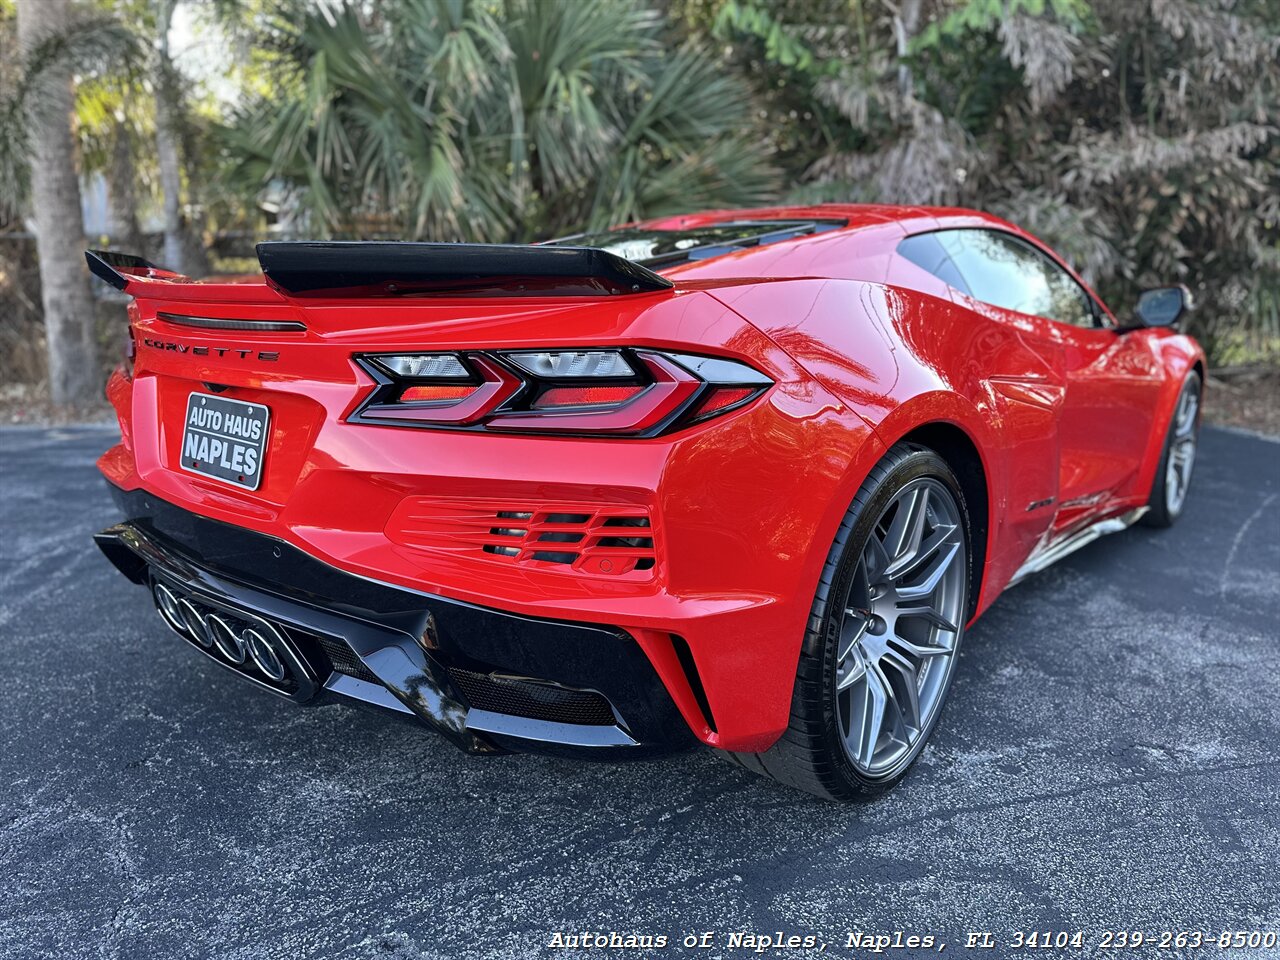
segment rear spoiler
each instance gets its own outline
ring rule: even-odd
[[[364,298],[467,295],[498,296],[574,296],[593,297],[666,291],[674,286],[669,280],[635,263],[596,247],[404,242],[297,242],[261,242],[255,250],[269,286],[286,297],[348,296]],[[86,259],[93,274],[119,290],[135,296],[157,292],[151,285],[192,284],[191,279],[135,256],[109,251],[86,251]],[[205,299],[200,284],[178,294],[177,299]]]
[[[259,261],[270,285],[287,295],[418,296],[461,294],[509,296],[593,296],[653,292],[670,289],[673,283],[641,266],[609,252],[593,247],[411,242],[267,242],[256,245]]]
[[[126,292],[131,280],[153,280],[189,282],[189,278],[175,272],[167,270],[140,257],[113,251],[97,251],[89,250],[85,255],[90,271],[116,289]]]

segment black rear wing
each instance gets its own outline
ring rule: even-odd
[[[673,288],[670,281],[644,267],[602,249],[590,247],[410,242],[340,242],[282,241],[257,244],[256,252],[269,285],[287,297],[345,297],[520,296],[591,297],[660,292]],[[86,251],[86,258],[92,272],[115,288],[135,296],[151,293],[178,298],[204,299],[204,291],[183,276],[135,256],[109,251]],[[173,285],[192,284],[181,294]],[[165,285],[167,293],[152,287],[154,282]]]
[[[533,296],[598,296],[655,292],[671,289],[673,283],[648,269],[602,249],[587,247],[415,242],[267,242],[256,245],[259,261],[269,283],[288,296],[446,296],[450,295]]]
[[[153,280],[188,282],[188,278],[158,266],[140,257],[113,251],[99,251],[91,250],[84,253],[91,273],[118,290],[127,291],[131,282]]]

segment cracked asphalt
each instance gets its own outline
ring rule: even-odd
[[[870,956],[845,947],[848,932],[932,934],[961,956],[967,931],[991,931],[1006,947],[1014,930],[1083,930],[1090,955],[1104,930],[1280,930],[1280,443],[1206,428],[1186,516],[1169,532],[1138,527],[1100,541],[1008,592],[969,634],[947,712],[924,758],[901,788],[871,805],[836,807],[781,789],[699,751],[628,765],[596,765],[527,757],[469,758],[424,730],[341,705],[299,709],[252,690],[166,633],[143,590],[127,584],[91,546],[90,534],[116,519],[92,460],[114,440],[109,428],[0,429],[0,643],[5,675],[0,707],[0,955],[9,958],[523,957],[544,955],[555,930],[668,935],[716,932],[703,957],[753,955],[727,946],[729,932],[815,934],[833,956]],[[1276,957],[1280,950],[1206,950],[1194,956]]]

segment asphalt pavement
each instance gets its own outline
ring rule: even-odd
[[[1186,515],[1172,531],[1137,528],[1103,539],[1009,591],[968,635],[949,705],[931,745],[907,781],[881,801],[859,807],[824,804],[754,777],[701,750],[634,764],[591,764],[518,756],[468,757],[423,729],[339,704],[301,709],[258,692],[184,646],[162,626],[144,590],[129,585],[93,548],[89,535],[117,518],[92,461],[115,437],[108,428],[0,429],[0,856],[0,957],[395,958],[678,955],[685,934],[715,934],[701,957],[757,955],[728,945],[731,933],[809,935],[832,956],[872,956],[847,946],[849,933],[933,935],[949,955],[1006,956],[1016,931],[1083,931],[1085,948],[1034,955],[1095,955],[1106,931],[1280,931],[1280,443],[1206,428]],[[667,950],[548,949],[556,932],[667,936]],[[1187,956],[1276,957],[1280,949],[1228,951],[1209,945]],[[977,954],[964,948],[968,932],[990,932],[1000,947]],[[1151,949],[1110,956],[1172,955]]]

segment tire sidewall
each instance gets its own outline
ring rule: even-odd
[[[1167,471],[1176,435],[1178,411],[1188,390],[1194,390],[1198,396],[1198,403],[1193,431],[1198,455],[1198,439],[1203,411],[1203,385],[1199,373],[1194,369],[1187,374],[1179,391],[1171,412],[1152,490],[1148,503],[1152,522],[1159,526],[1169,526],[1181,516],[1185,509],[1191,481],[1194,476],[1194,463],[1192,469],[1192,476],[1188,478],[1188,489],[1177,509],[1169,509]]]
[[[877,482],[858,513],[849,536],[840,548],[837,570],[821,619],[821,650],[813,652],[821,657],[820,692],[824,706],[822,734],[835,772],[854,792],[877,793],[888,789],[904,777],[917,760],[944,710],[955,671],[954,658],[958,657],[966,626],[962,622],[956,638],[952,665],[940,694],[938,707],[922,731],[918,745],[903,761],[882,775],[871,777],[858,769],[847,756],[839,727],[838,710],[834,693],[837,647],[847,597],[864,548],[880,516],[904,486],[918,478],[930,478],[945,484],[958,506],[964,531],[965,596],[970,599],[965,612],[966,621],[972,604],[972,542],[969,512],[957,479],[943,459],[930,450],[918,446]]]

